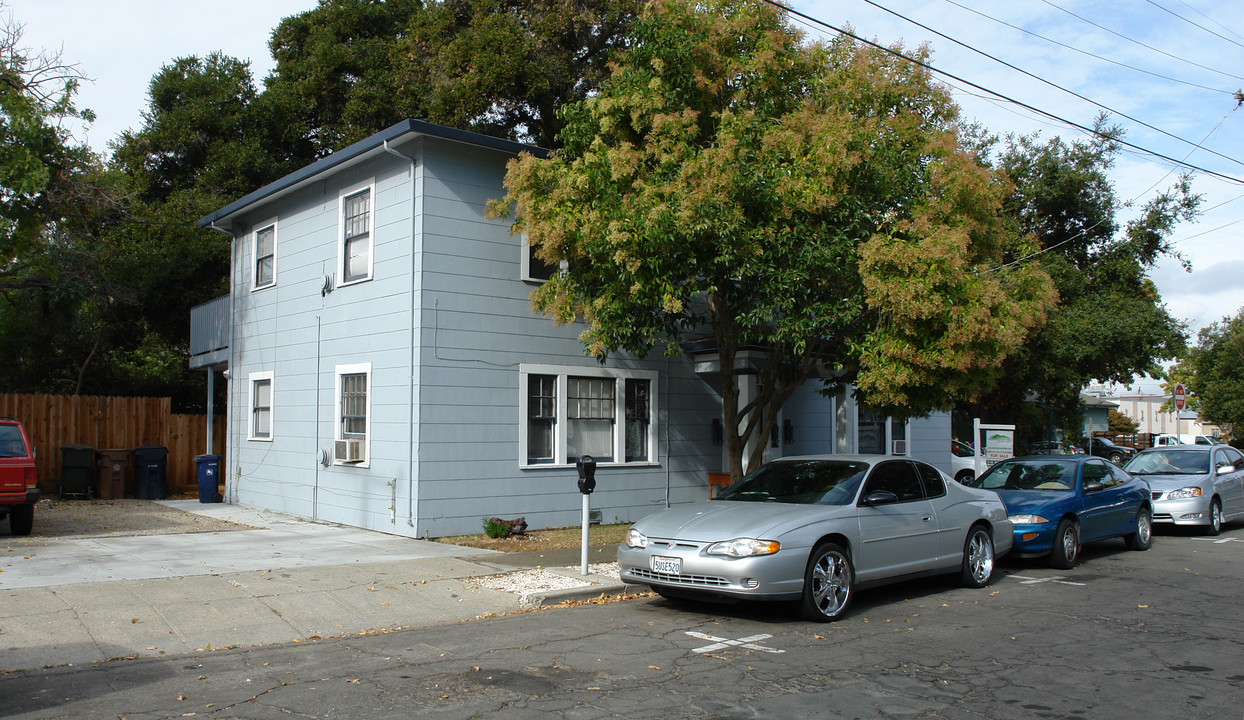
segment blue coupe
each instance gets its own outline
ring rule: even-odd
[[[997,464],[968,484],[974,487],[996,491],[1006,506],[1014,535],[1013,552],[1022,557],[1048,556],[1051,567],[1063,569],[1071,568],[1079,558],[1082,543],[1117,537],[1124,538],[1130,550],[1146,550],[1151,546],[1153,514],[1148,483],[1099,458],[1088,456],[1035,456],[1010,459]]]

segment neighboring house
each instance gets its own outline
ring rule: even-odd
[[[192,323],[192,367],[228,373],[228,452],[221,465],[227,501],[402,535],[424,537],[480,532],[482,517],[524,517],[532,528],[578,525],[581,505],[574,459],[589,453],[600,463],[591,504],[606,522],[633,521],[659,508],[708,497],[708,474],[726,467],[720,432],[720,396],[712,387],[714,349],[690,344],[690,358],[611,356],[604,365],[583,354],[577,326],[559,326],[531,309],[530,293],[549,273],[505,222],[486,218],[486,201],[503,196],[505,163],[518,153],[544,150],[417,121],[405,121],[318,161],[207,216],[198,222],[232,237],[231,296],[197,308]],[[848,397],[825,398],[811,381],[786,404],[780,430],[770,439],[769,456],[843,451],[910,454],[949,470],[950,416],[900,422],[873,416]],[[741,353],[739,371],[748,392],[747,353]]]
[[[1083,392],[1079,395],[1083,411],[1082,429],[1084,438],[1092,437],[1094,432],[1107,432],[1109,428],[1108,418],[1110,410],[1118,408],[1118,404],[1098,395]]]

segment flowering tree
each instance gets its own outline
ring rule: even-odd
[[[543,261],[564,269],[533,293],[535,305],[563,324],[582,317],[584,350],[599,359],[621,349],[643,356],[658,346],[675,355],[688,338],[711,337],[719,354],[725,436],[732,477],[741,476],[748,437],[767,437],[783,403],[806,379],[821,376],[829,393],[851,382],[867,406],[907,417],[923,414],[988,387],[1000,362],[1041,322],[1055,295],[1047,275],[1025,266],[997,270],[1006,254],[1030,250],[999,211],[1008,184],[958,143],[954,103],[920,65],[842,38],[828,43],[809,43],[770,6],[747,0],[690,3],[656,0],[645,6],[633,29],[633,39],[596,95],[563,109],[562,149],[546,159],[525,155],[510,163],[506,197],[494,204],[494,212],[512,215]],[[734,369],[741,348],[763,349],[754,395],[743,405]],[[759,464],[764,443],[757,443],[747,466]]]

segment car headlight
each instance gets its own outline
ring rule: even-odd
[[[779,551],[780,543],[776,541],[747,538],[737,538],[730,540],[716,543],[708,547],[705,552],[709,555],[719,555],[731,557],[744,557],[770,555]]]
[[[1202,490],[1198,487],[1186,487],[1171,492],[1167,495],[1167,499],[1185,499],[1199,497],[1202,495]]]
[[[1034,514],[1017,514],[1009,516],[1008,519],[1014,524],[1026,525],[1048,523],[1050,521],[1042,516]]]
[[[628,547],[640,549],[645,548],[649,542],[647,537],[642,533],[632,528],[628,531],[625,542]]]

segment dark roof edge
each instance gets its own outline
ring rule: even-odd
[[[524,144],[469,131],[434,124],[414,119],[408,119],[387,128],[297,170],[219,209],[197,221],[198,227],[209,227],[218,221],[262,200],[383,146],[387,142],[409,134],[420,134],[469,144],[510,153],[516,155],[522,152],[527,152],[540,157],[547,157],[552,151],[538,146]]]

